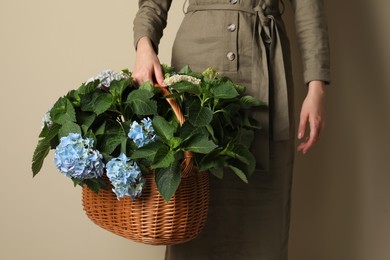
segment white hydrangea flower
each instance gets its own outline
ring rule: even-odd
[[[84,84],[87,84],[96,80],[99,80],[100,82],[98,86],[99,88],[103,86],[105,87],[109,87],[112,81],[115,80],[119,81],[120,80],[124,79],[129,78],[129,75],[126,74],[121,71],[119,72],[115,72],[109,69],[102,71],[97,77],[88,79],[86,83]]]
[[[42,124],[41,128],[42,128],[46,125],[50,128],[53,124],[50,114],[50,111],[52,107],[50,107],[48,111],[49,112],[46,112],[42,119]]]
[[[182,75],[176,74],[169,77],[165,78],[164,83],[169,86],[170,86],[182,81],[187,81],[195,85],[199,85],[201,82],[201,80],[197,78],[187,75]]]

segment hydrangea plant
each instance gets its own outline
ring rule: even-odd
[[[166,83],[170,92],[169,97],[176,100],[185,116],[185,123],[180,125],[165,97],[161,94],[161,89],[148,82],[136,87],[129,71],[114,72],[107,70],[83,83],[76,89],[59,98],[44,117],[38,144],[34,152],[32,163],[33,176],[39,172],[50,149],[55,150],[55,164],[60,172],[71,179],[75,185],[86,185],[97,193],[103,186],[111,186],[118,199],[128,196],[132,199],[142,195],[142,190],[145,183],[145,176],[154,172],[157,187],[165,200],[169,201],[180,184],[180,164],[183,160],[185,152],[193,152],[196,166],[202,171],[208,171],[222,179],[224,168],[229,168],[246,183],[254,171],[256,162],[250,148],[254,133],[259,127],[251,117],[249,111],[262,105],[261,101],[245,93],[245,88],[232,82],[229,78],[221,76],[211,68],[201,73],[192,72],[188,66],[176,73],[173,68],[163,65]]]

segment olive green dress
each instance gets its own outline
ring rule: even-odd
[[[185,17],[177,34],[172,53],[172,65],[179,69],[188,64],[195,71],[202,71],[208,67],[213,67],[222,74],[247,87],[247,91],[266,102],[269,108],[260,111],[255,111],[255,115],[264,128],[257,133],[252,149],[257,161],[256,171],[249,180],[249,184],[244,184],[233,174],[226,172],[223,181],[210,177],[211,197],[209,213],[206,225],[200,236],[188,243],[167,247],[166,260],[286,260],[290,217],[292,172],[294,151],[293,88],[289,44],[281,17],[284,6],[277,0],[190,0]],[[303,64],[305,83],[315,80],[330,81],[328,37],[323,4],[323,0],[291,0],[295,15],[296,28]],[[156,52],[166,24],[171,0],[140,0],[138,13],[134,21],[134,39],[136,44],[141,37],[148,36],[153,42]]]

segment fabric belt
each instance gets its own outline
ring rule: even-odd
[[[238,11],[248,13],[256,16],[253,30],[252,69],[251,84],[258,87],[257,97],[270,106],[270,85],[272,85],[272,101],[273,101],[271,114],[272,126],[267,131],[272,130],[272,140],[287,140],[290,136],[290,127],[288,105],[287,81],[286,78],[285,64],[280,36],[281,34],[278,22],[281,18],[281,14],[279,10],[271,8],[264,3],[264,0],[260,0],[260,4],[253,8],[241,6],[240,4],[226,4],[188,5],[187,12],[218,10],[225,11]],[[269,169],[269,135],[267,140],[263,140],[261,150],[266,149],[263,154],[262,163],[262,168]],[[270,112],[263,118],[262,116],[262,122],[270,126]]]

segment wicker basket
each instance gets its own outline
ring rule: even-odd
[[[207,217],[209,198],[209,187],[208,174],[204,172],[200,172],[193,165],[193,161],[192,154],[188,153],[182,165],[182,179],[178,189],[169,202],[166,202],[159,193],[154,180],[154,173],[146,175],[146,183],[141,196],[133,201],[128,197],[118,200],[110,188],[106,189],[101,189],[97,194],[85,186],[83,188],[82,200],[84,209],[88,217],[97,225],[120,236],[139,242],[147,244],[160,245],[172,245],[186,242],[196,237],[203,228]],[[181,112],[179,106],[171,99],[167,98],[175,113],[179,120],[180,124],[184,124],[184,117]],[[161,88],[164,95],[169,94],[166,89]]]

